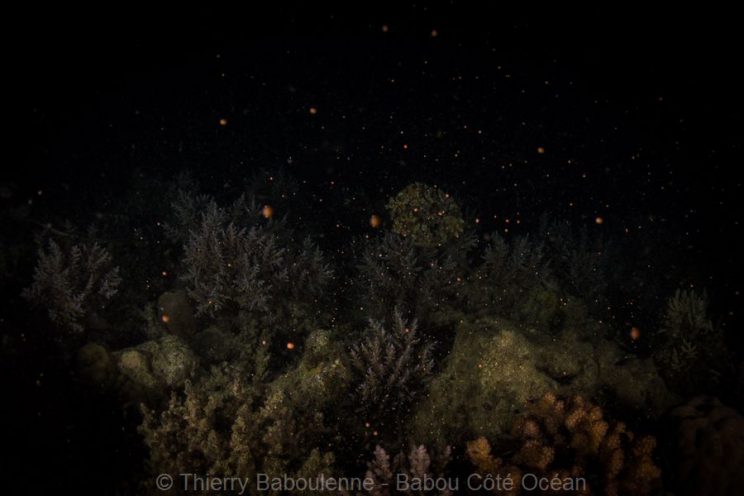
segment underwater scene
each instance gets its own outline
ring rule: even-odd
[[[41,13],[18,8],[11,55],[12,144],[21,153],[4,167],[0,181],[0,358],[4,392],[4,494],[189,495],[650,495],[744,495],[744,358],[742,342],[742,79],[735,66],[735,16],[721,12],[613,9],[567,12],[556,6],[541,12],[451,2],[435,7],[403,2],[388,11],[376,4],[332,8],[296,2],[265,10],[210,8],[176,12],[163,8],[92,13],[62,5]]]

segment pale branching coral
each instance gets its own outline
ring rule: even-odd
[[[448,446],[433,456],[424,445],[412,444],[407,456],[403,451],[392,459],[384,449],[378,445],[374,451],[374,459],[368,463],[366,479],[372,482],[374,488],[367,493],[373,496],[389,496],[395,494],[439,495],[444,496],[453,494],[452,490],[455,486],[451,483],[434,483],[435,479],[439,481],[446,481],[445,473],[451,460],[451,450]]]
[[[195,301],[197,314],[214,316],[220,313],[241,310],[266,314],[271,306],[273,314],[290,305],[315,302],[323,285],[329,278],[330,272],[319,251],[309,240],[305,240],[297,250],[292,240],[292,233],[288,231],[282,222],[262,222],[258,207],[254,205],[242,207],[243,219],[239,223],[233,216],[212,202],[202,215],[199,227],[193,231],[185,248],[183,279],[186,283],[189,296]]]
[[[371,321],[369,331],[360,343],[352,347],[350,354],[356,384],[355,399],[359,409],[365,416],[365,420],[380,431],[387,428],[392,434],[397,432],[399,420],[408,414],[408,409],[431,375],[433,366],[432,353],[432,344],[419,337],[416,322],[406,323],[400,315],[396,314],[389,332],[381,322]]]
[[[99,244],[86,242],[64,248],[51,239],[47,248],[39,250],[39,258],[36,266],[32,285],[23,292],[24,297],[36,305],[47,309],[49,318],[61,328],[78,333],[84,329],[84,319],[100,312],[117,292],[118,286],[121,280],[118,267],[113,267],[111,254]]]
[[[393,222],[393,229],[397,234],[412,239],[417,245],[426,246],[439,246],[463,234],[465,225],[460,208],[451,196],[437,188],[420,183],[414,183],[405,188],[389,201],[388,206]]]

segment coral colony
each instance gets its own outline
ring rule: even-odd
[[[127,83],[100,94],[103,144],[86,143],[88,125],[60,101],[39,124],[40,172],[2,184],[2,363],[18,418],[8,425],[20,448],[12,469],[24,485],[12,494],[332,494],[362,496],[487,494],[648,495],[732,495],[744,493],[743,349],[732,338],[739,308],[740,258],[713,221],[733,187],[740,196],[741,180],[711,167],[705,187],[719,191],[716,202],[695,188],[698,176],[678,154],[665,155],[662,139],[627,116],[637,108],[608,105],[582,80],[598,69],[550,56],[541,66],[520,42],[499,42],[489,27],[472,39],[469,21],[447,19],[457,8],[439,12],[410,6],[418,23],[345,20],[360,33],[338,30],[338,17],[322,17],[328,39],[312,48],[294,43],[305,38],[294,13],[285,45],[273,36],[213,37],[220,51],[169,48],[176,64],[146,72],[126,67]],[[675,109],[659,110],[660,99],[632,99],[646,89],[604,83],[605,98],[637,102],[641,113],[683,112],[697,103],[678,100]],[[363,43],[377,73],[360,63],[352,44]],[[193,76],[194,87],[163,91],[173,80]],[[604,141],[601,150],[584,142],[582,132]],[[670,131],[679,146],[689,146],[687,134]],[[594,125],[567,124],[574,112]],[[68,126],[64,146],[50,137]],[[153,33],[148,43],[157,45],[165,34]]]

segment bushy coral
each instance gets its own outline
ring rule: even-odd
[[[555,331],[561,328],[568,312],[573,311],[575,315],[577,311],[574,307],[580,304],[560,288],[552,273],[550,265],[541,244],[532,242],[528,237],[516,237],[510,243],[497,233],[493,233],[483,255],[483,261],[473,275],[468,301],[471,308],[480,315],[496,315],[509,318],[516,322],[550,331]]]
[[[555,278],[568,293],[580,298],[594,310],[600,311],[606,304],[607,288],[613,276],[610,270],[610,256],[611,246],[600,237],[590,235],[585,227],[578,229],[568,222],[551,222],[543,218],[538,233],[544,256],[549,259],[551,272]]]
[[[432,352],[432,344],[419,336],[416,321],[408,323],[397,313],[388,331],[381,322],[371,321],[367,335],[358,344],[352,347],[350,352],[352,369],[354,374],[355,400],[358,409],[364,416],[364,420],[386,436],[395,436],[399,432],[401,420],[409,415],[409,407],[431,375],[433,367]]]
[[[707,295],[690,290],[677,290],[673,296],[669,299],[662,319],[661,328],[657,336],[654,357],[665,379],[673,389],[686,394],[700,393],[709,391],[721,382],[721,378],[730,373],[732,366],[729,354],[724,341],[723,332],[714,326],[708,315],[708,306]]]
[[[409,238],[416,244],[422,246],[440,246],[464,233],[464,222],[460,208],[453,198],[448,194],[436,187],[420,183],[413,183],[402,190],[388,202],[388,209],[393,220],[393,231],[400,235]]]
[[[166,408],[159,412],[143,407],[144,419],[140,429],[150,453],[149,464],[151,472],[172,474],[191,473],[254,479],[257,472],[278,476],[301,473],[307,476],[330,475],[334,456],[320,449],[322,436],[326,432],[321,414],[298,408],[284,390],[270,389],[267,396],[260,395],[255,383],[234,367],[223,366],[212,370],[211,374],[196,383],[187,382],[183,396],[174,392]]]
[[[80,332],[85,328],[85,319],[96,316],[116,293],[121,280],[118,267],[113,267],[112,258],[107,249],[94,242],[83,242],[63,247],[50,238],[47,248],[39,250],[39,256],[31,286],[24,290],[23,296],[39,307],[45,308],[51,321],[67,331]]]
[[[467,270],[466,255],[475,242],[472,237],[465,235],[442,247],[418,247],[412,240],[393,233],[387,233],[378,239],[373,240],[365,246],[359,266],[359,276],[356,283],[368,313],[378,319],[389,318],[394,308],[410,316],[414,316],[420,319],[434,320],[446,310],[452,308],[463,296],[462,292]]]
[[[610,495],[638,495],[649,494],[660,485],[661,472],[652,459],[656,443],[654,437],[639,437],[627,429],[624,423],[607,421],[599,407],[578,396],[567,398],[560,398],[552,394],[547,394],[532,405],[513,425],[512,434],[517,441],[517,450],[504,457],[493,456],[491,446],[487,439],[480,438],[470,442],[467,449],[470,460],[479,472],[493,476],[509,474],[518,482],[525,473],[546,476],[550,478],[580,478],[586,482],[576,484],[574,494],[590,494],[594,492]],[[516,482],[514,494],[520,494],[521,483]]]
[[[253,478],[258,471],[272,476],[300,474],[306,476],[331,475],[334,457],[328,448],[337,444],[326,418],[326,413],[338,395],[344,393],[347,371],[342,363],[339,350],[328,341],[326,331],[317,331],[308,338],[306,351],[298,365],[270,382],[266,381],[266,361],[258,355],[252,367],[225,364],[213,367],[209,373],[194,381],[187,381],[183,393],[173,392],[167,406],[161,410],[143,407],[144,419],[140,429],[150,453],[149,463],[152,473],[192,473]]]
[[[317,302],[321,289],[330,276],[330,271],[318,249],[308,239],[298,245],[292,242],[292,234],[282,222],[264,222],[256,205],[247,203],[241,208],[233,207],[233,211],[238,210],[242,212],[242,219],[239,223],[232,214],[212,203],[203,213],[198,229],[193,231],[185,248],[183,279],[190,297],[195,301],[197,314],[215,316],[224,312],[235,313],[242,310],[270,316],[297,304]]]

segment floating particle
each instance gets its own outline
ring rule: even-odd
[[[436,29],[433,29],[431,32],[431,36],[432,38],[437,37],[439,33],[438,32]]]
[[[274,214],[274,210],[272,206],[268,205],[264,205],[261,212],[262,216],[267,219],[271,219],[272,218]]]
[[[389,26],[385,24],[381,26],[381,30],[384,34],[385,33],[389,32]]]
[[[597,216],[595,219],[595,223],[598,225],[602,225],[604,222],[604,218],[601,216]]]
[[[227,126],[228,122],[229,121],[225,118],[221,118],[220,120],[219,118],[219,125],[223,127]]]
[[[538,146],[536,152],[537,150],[537,153],[542,155],[543,154],[545,153],[545,148],[541,146]]]

